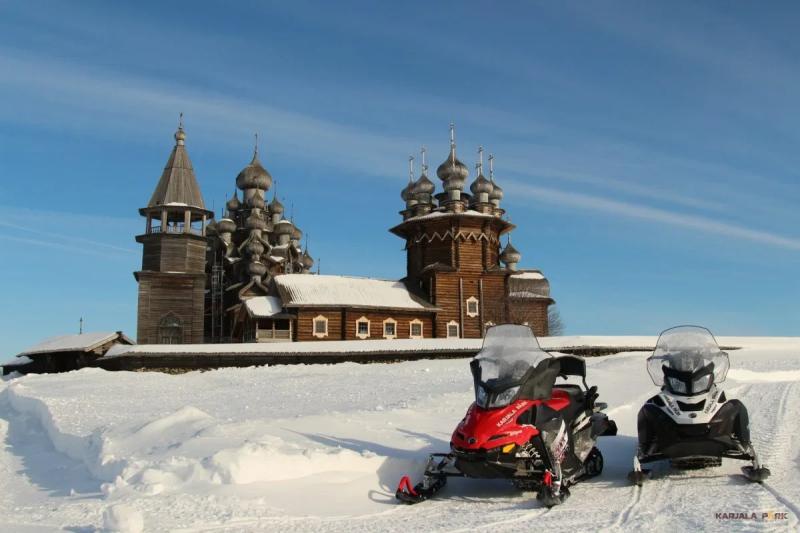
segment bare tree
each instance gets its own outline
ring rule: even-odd
[[[564,334],[565,327],[559,311],[556,305],[551,305],[548,309],[548,314],[549,332],[548,332],[550,336],[560,336]]]

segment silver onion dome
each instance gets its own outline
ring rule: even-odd
[[[223,218],[216,222],[216,226],[218,233],[222,234],[223,233],[233,233],[236,229],[236,225],[234,221],[229,218]]]
[[[255,229],[264,230],[267,228],[267,224],[265,220],[260,216],[258,210],[254,209],[245,221],[245,225],[247,229]]]
[[[503,250],[500,256],[500,260],[505,263],[508,264],[518,263],[521,259],[521,253],[517,250],[513,246],[509,240],[506,246]]]
[[[271,214],[284,214],[284,208],[283,204],[279,201],[277,197],[273,197],[273,199],[269,205],[269,210]]]
[[[238,194],[235,190],[232,198],[227,201],[226,206],[229,211],[233,211],[238,210],[241,206],[241,204],[238,198]]]
[[[493,200],[499,201],[503,199],[504,193],[502,188],[496,182],[492,181],[493,188],[491,192],[489,193],[489,197],[490,201]]]
[[[238,188],[242,190],[249,189],[258,189],[265,191],[271,187],[272,183],[272,177],[268,171],[263,167],[258,158],[257,154],[254,154],[252,161],[239,173],[236,179],[236,184]]]
[[[261,277],[267,272],[267,268],[264,264],[259,261],[255,261],[248,263],[248,271],[252,276],[256,276]]]
[[[445,181],[464,182],[470,173],[467,166],[458,159],[455,154],[455,149],[452,148],[448,157],[437,169],[437,175],[441,181]]]
[[[471,192],[475,195],[482,193],[491,194],[494,188],[493,184],[481,173],[477,177],[472,183],[470,187]]]

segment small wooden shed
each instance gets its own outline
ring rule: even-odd
[[[113,346],[120,344],[131,345],[136,343],[120,331],[115,332],[107,332],[87,333],[57,336],[49,338],[21,352],[12,360],[2,366],[3,376],[12,372],[29,373],[48,373],[65,372],[93,365],[96,360],[104,355]]]

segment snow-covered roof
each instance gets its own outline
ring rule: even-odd
[[[116,346],[109,350],[105,357],[175,354],[202,354],[207,353],[223,356],[234,356],[246,354],[320,354],[380,353],[453,352],[463,352],[471,354],[479,350],[482,344],[482,339],[438,338],[436,339],[377,339],[373,340],[284,342],[215,344],[191,344]]]
[[[383,308],[417,310],[435,310],[434,306],[410,292],[403,282],[386,280],[330,275],[284,274],[274,278],[285,307],[324,306],[343,306],[363,308]]]
[[[6,367],[17,366],[28,364],[33,362],[33,360],[26,356],[19,356],[1,365],[0,366]]]
[[[52,337],[45,340],[20,352],[17,356],[45,353],[73,351],[90,351],[108,342],[116,340],[123,344],[136,344],[133,340],[129,338],[121,332],[98,332],[96,333],[89,333],[66,335]]]
[[[272,354],[283,355],[306,354],[313,355],[365,353],[401,353],[463,352],[466,356],[476,353],[482,347],[482,339],[433,338],[429,339],[384,339],[341,341],[325,341],[213,344],[133,345],[116,345],[109,350],[104,358],[123,356],[157,356],[165,354],[212,354],[224,357],[233,357],[246,354]],[[544,350],[551,351],[600,348],[615,349],[619,351],[652,351],[657,340],[657,336],[559,336],[555,337],[539,337],[539,343]],[[800,337],[774,338],[750,337],[717,337],[719,344],[726,347],[743,347],[756,346],[776,349],[800,349]]]
[[[245,300],[245,304],[248,312],[251,316],[259,318],[266,318],[281,314],[283,310],[283,306],[282,302],[279,298],[272,296],[258,296]]]
[[[510,275],[510,277],[515,279],[536,280],[542,280],[546,278],[541,272],[535,271],[529,271],[527,272],[522,272]]]
[[[437,218],[455,216],[470,216],[486,218],[495,218],[495,215],[483,213],[473,210],[465,210],[464,212],[458,213],[447,211],[436,211],[423,215],[409,218],[403,222],[428,220]]]
[[[509,297],[514,298],[519,298],[540,299],[546,299],[551,300],[550,296],[540,294],[530,291],[509,291]]]

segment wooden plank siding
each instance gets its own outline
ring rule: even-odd
[[[141,344],[156,344],[160,342],[159,333],[159,323],[169,313],[173,314],[182,322],[182,343],[203,343],[203,318],[205,283],[205,275],[155,272],[138,272],[139,286],[137,334],[137,342]]]
[[[370,339],[383,339],[383,321],[392,317],[396,322],[396,339],[410,339],[410,321],[417,319],[423,322],[423,338],[433,338],[434,312],[424,312],[347,308],[301,308],[297,309],[297,315],[295,340],[299,341],[330,340],[360,340],[356,333],[356,322],[362,317],[366,317],[370,322]],[[328,319],[328,336],[321,338],[313,336],[313,322],[314,318],[321,315]]]

